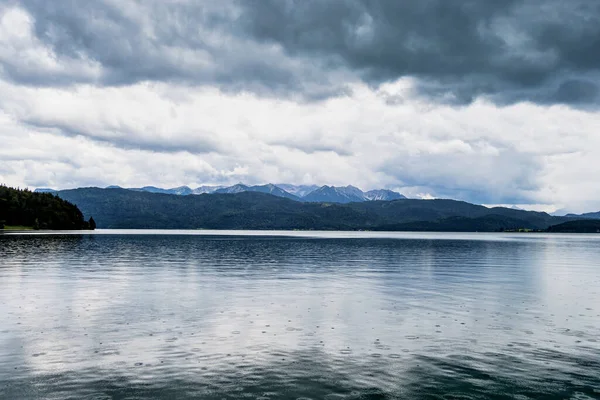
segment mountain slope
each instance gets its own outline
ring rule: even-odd
[[[192,194],[214,193],[215,191],[223,188],[223,186],[212,186],[206,185],[204,186],[200,186],[192,190]]]
[[[399,193],[390,190],[382,189],[365,192],[356,187],[350,185],[345,187],[323,186],[309,193],[303,197],[303,200],[309,202],[322,202],[343,203],[373,201],[388,201],[392,200],[405,199],[406,197]]]
[[[276,186],[280,188],[289,193],[301,198],[319,188],[319,186],[315,185],[303,185],[281,184],[276,184]]]
[[[225,187],[217,190],[212,193],[221,194],[232,194],[244,192],[249,191],[249,186],[240,183],[229,187]]]
[[[321,229],[351,229],[355,226],[367,224],[366,219],[357,212],[336,206],[324,207],[315,204],[305,209],[303,203],[262,193],[249,191],[233,194],[205,194],[194,196],[180,196],[115,189],[84,188],[58,192],[60,197],[77,203],[86,215],[93,213],[99,228],[112,228],[203,229],[309,229],[317,227]]]
[[[59,196],[77,205],[86,216],[93,215],[99,228],[228,229],[260,229],[383,230],[458,230],[489,231],[520,228],[541,229],[569,220],[562,217],[553,217],[548,214],[502,208],[490,208],[452,200],[425,200],[405,199],[390,201],[373,201],[344,204],[300,202],[263,193],[248,191],[235,194],[205,194],[194,196],[180,196],[115,189],[84,188],[57,192]]]
[[[386,201],[402,199],[407,199],[404,195],[390,190],[382,189],[374,190],[368,191],[364,193],[366,199],[373,201]]]
[[[477,218],[494,215],[510,220],[522,220],[525,227],[533,229],[544,229],[553,224],[570,220],[564,217],[555,217],[543,212],[525,211],[499,207],[490,208],[461,201],[445,199],[424,200],[410,199],[402,199],[388,202],[372,202],[352,203],[347,206],[360,212],[373,213],[388,221],[397,221],[396,223],[424,221],[434,221],[454,217]],[[508,226],[504,229],[513,229]]]
[[[213,193],[220,194],[231,194],[245,192],[257,192],[269,194],[279,197],[291,199],[291,200],[300,201],[300,198],[294,195],[289,193],[275,185],[271,184],[251,186],[248,186],[240,183],[236,185],[229,187],[218,189]]]
[[[166,189],[156,187],[152,186],[146,186],[139,188],[128,188],[129,190],[136,191],[140,191],[152,193],[172,194],[177,195],[186,195],[193,194],[193,190],[186,186],[181,186],[176,188]],[[106,188],[117,188],[119,187],[110,186]]]
[[[192,189],[186,186],[180,186],[180,187],[169,189],[169,190],[172,194],[181,195],[188,195],[193,194],[193,193]]]
[[[325,185],[317,189],[303,197],[303,200],[309,202],[324,202],[339,203],[362,202],[367,200],[364,193],[359,189],[353,186],[339,187]]]
[[[600,219],[600,211],[598,212],[593,212],[581,214],[567,214],[566,217],[576,218],[593,219]]]
[[[50,188],[38,188],[33,191],[36,193],[55,193],[57,190]]]
[[[220,193],[218,194],[235,193],[239,193],[247,191],[251,191],[271,194],[275,196],[282,197],[298,201],[342,203],[366,201],[386,201],[406,198],[402,194],[384,189],[363,192],[359,189],[353,186],[340,187],[328,186],[319,187],[315,185],[270,184],[250,186],[241,183],[231,186],[200,186],[194,189],[187,186],[183,186],[175,188],[167,189],[151,186],[146,186],[138,188],[128,188],[128,190],[155,193],[180,195]],[[35,192],[57,192],[52,189],[40,188]],[[122,188],[118,186],[108,186],[107,189],[111,189]]]
[[[559,224],[551,226],[548,229],[549,232],[565,233],[600,233],[600,220],[596,219],[589,219],[587,220],[579,220],[569,221]]]
[[[249,191],[254,191],[273,195],[279,197],[287,198],[293,200],[298,201],[302,200],[298,196],[294,195],[275,185],[271,184],[264,185],[250,186]]]
[[[445,218],[432,221],[427,221],[407,222],[398,224],[382,225],[374,230],[393,231],[426,231],[449,232],[474,232],[478,231],[485,232],[492,232],[510,230],[516,230],[523,227],[525,222],[521,219],[512,218],[492,214],[474,218],[462,217],[458,216]]]

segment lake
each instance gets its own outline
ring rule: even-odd
[[[0,234],[0,399],[435,399],[600,399],[600,235],[495,234],[320,232],[108,231],[91,233],[44,233]]]

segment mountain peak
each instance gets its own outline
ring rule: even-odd
[[[215,193],[224,194],[230,194],[243,192],[248,190],[249,187],[241,183],[239,183],[232,186],[219,189],[215,191]]]
[[[384,201],[397,200],[402,199],[406,199],[406,197],[400,193],[396,192],[386,189],[379,189],[377,190],[372,190],[365,193],[366,198],[371,201],[378,201],[376,200]]]
[[[353,186],[339,187],[325,185],[304,196],[304,200],[310,202],[328,202],[339,203],[360,202],[365,201],[364,193],[359,189]]]
[[[296,185],[281,183],[275,185],[283,190],[300,198],[304,197],[311,192],[319,188],[319,186],[315,185]]]
[[[402,194],[386,189],[373,190],[365,192],[353,185],[340,186],[326,185],[319,186],[315,185],[303,185],[281,184],[265,183],[267,184],[250,186],[240,182],[231,186],[200,186],[194,189],[187,186],[182,186],[169,189],[164,189],[153,186],[146,186],[139,188],[131,188],[128,190],[143,191],[154,193],[172,194],[176,195],[205,194],[217,193],[218,194],[232,194],[250,191],[265,193],[297,201],[338,203],[342,203],[372,201],[376,200],[385,201],[401,199],[406,199]]]

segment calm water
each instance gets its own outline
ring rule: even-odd
[[[477,399],[600,399],[600,235],[482,234],[253,233],[245,235],[180,232],[144,234],[99,231],[94,234],[30,235],[0,235],[0,399],[244,399]]]

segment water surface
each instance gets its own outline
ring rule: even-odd
[[[600,399],[600,235],[371,233],[311,232],[98,231],[93,233],[32,233],[0,235],[0,399],[179,399],[183,398],[228,399]]]

